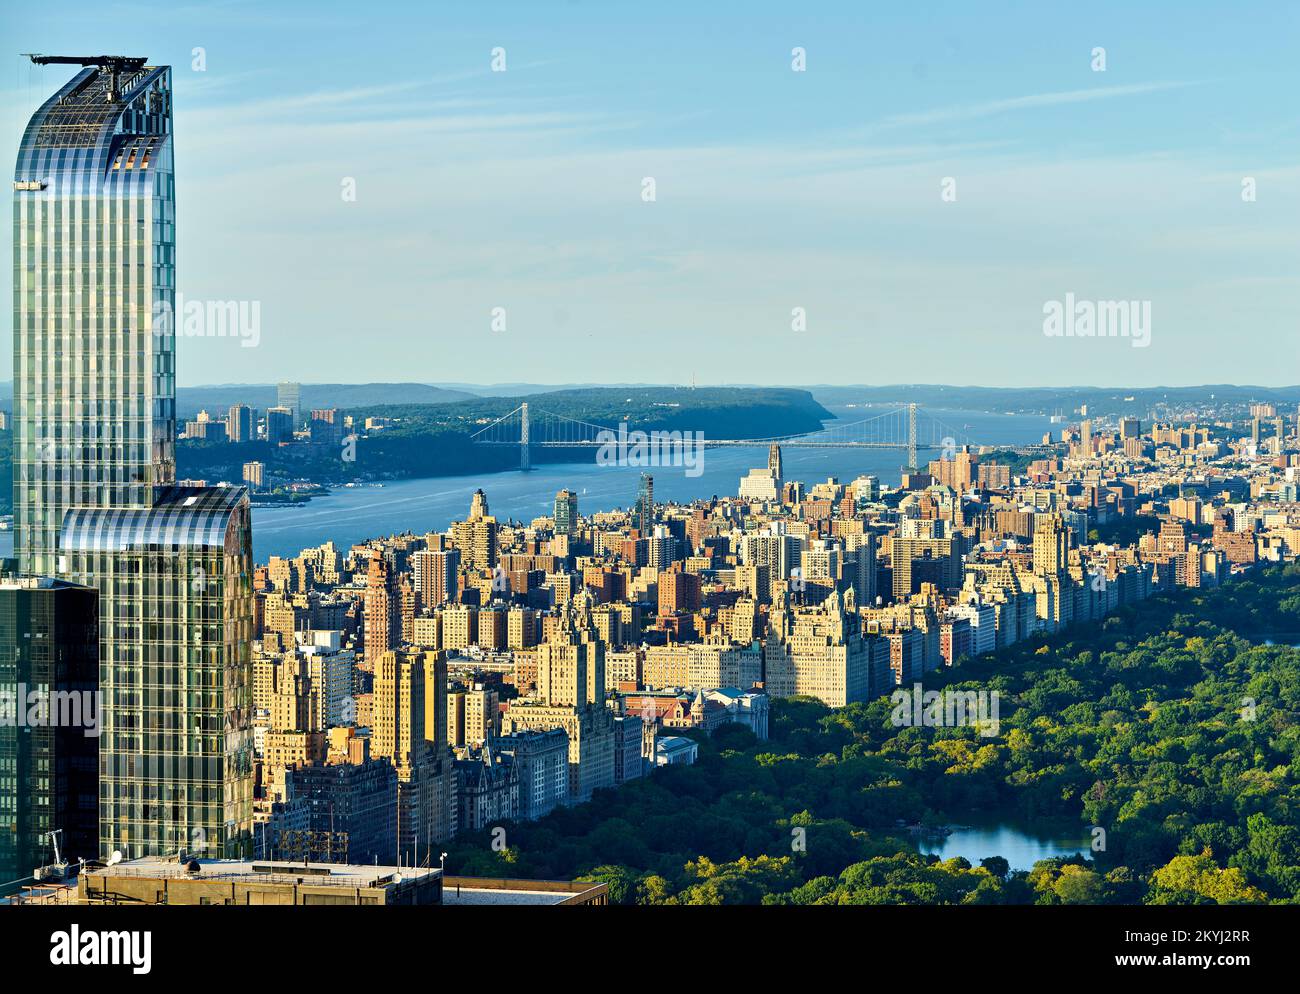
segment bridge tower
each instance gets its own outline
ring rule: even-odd
[[[917,404],[913,402],[908,404],[908,465],[911,472],[919,469],[917,458]]]
[[[527,472],[531,470],[530,459],[530,427],[528,402],[523,402],[521,406],[520,466],[521,472]]]

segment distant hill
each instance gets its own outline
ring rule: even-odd
[[[363,384],[302,384],[301,402],[304,409],[365,407],[388,403],[405,404],[441,404],[476,399],[479,394],[418,383],[367,383]],[[178,418],[185,419],[204,409],[213,412],[225,412],[234,404],[245,404],[260,410],[277,405],[277,390],[274,384],[223,384],[217,385],[177,388]],[[12,411],[13,390],[11,381],[0,382],[0,409]]]
[[[807,390],[775,387],[751,387],[613,386],[552,389],[534,403],[535,417],[547,413],[612,426],[623,420],[643,429],[705,430],[713,437],[759,437],[819,430],[823,422],[835,418]],[[407,431],[422,432],[436,426],[475,430],[486,421],[508,414],[529,394],[481,396],[446,406],[403,405],[389,402],[349,410],[354,417],[381,416],[403,418],[405,427],[388,432],[389,436]]]
[[[434,385],[452,391],[465,391],[476,396],[487,397],[512,397],[517,398],[546,393],[553,393],[587,389],[591,384],[574,383],[553,385],[530,383],[510,383],[474,384],[447,382]],[[637,384],[615,383],[599,385],[603,387],[650,387],[654,384]]]
[[[1086,403],[1090,414],[1130,414],[1142,416],[1157,408],[1178,408],[1193,405],[1239,405],[1254,401],[1269,402],[1292,411],[1300,400],[1300,386],[1268,387],[1247,385],[1213,384],[1190,387],[1158,387],[1138,388],[1083,386],[1055,388],[1031,387],[1018,388],[916,384],[897,384],[884,386],[859,386],[817,385],[804,387],[821,403],[830,406],[867,403],[900,404],[911,402],[934,408],[1035,413],[1052,413],[1058,410],[1067,415]]]
[[[477,395],[465,391],[451,390],[421,383],[368,383],[364,384],[302,384],[301,403],[304,410],[323,408],[357,408],[389,403],[406,404],[442,404],[474,399]],[[277,404],[277,388],[272,384],[251,385],[219,385],[177,388],[178,417],[184,418],[204,409],[223,412],[235,404],[245,404],[261,410]]]

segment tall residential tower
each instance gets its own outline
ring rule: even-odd
[[[33,61],[84,67],[33,114],[21,141],[14,176],[14,473],[15,551],[22,574],[61,577],[99,589],[101,686],[104,730],[99,742],[99,848],[133,857],[191,851],[233,855],[246,848],[251,828],[251,530],[248,497],[243,487],[175,487],[175,229],[171,71],[137,57],[33,57]]]
[[[174,299],[175,219],[172,157],[170,69],[131,60],[124,66],[88,66],[52,96],[31,118],[20,145],[14,179],[14,480],[15,552],[22,572],[49,576],[57,571],[56,546],[65,511],[72,506],[150,508],[155,488],[175,479],[174,337],[170,322],[154,322],[156,313],[169,316]]]

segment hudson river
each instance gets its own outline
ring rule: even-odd
[[[404,531],[418,533],[443,530],[467,513],[474,489],[484,489],[493,516],[525,522],[552,513],[555,492],[566,487],[577,492],[580,513],[627,507],[634,503],[641,467],[596,466],[594,447],[589,462],[543,465],[526,474],[517,471],[389,482],[380,487],[339,488],[300,507],[257,507],[253,513],[254,559],[264,563],[270,555],[290,556],[331,539],[343,550],[360,541]],[[750,468],[766,466],[767,449],[747,447],[731,449],[705,449],[702,474],[690,478],[683,467],[645,467],[654,478],[655,501],[687,501],[712,495],[736,495],[740,479]],[[864,474],[876,475],[885,484],[897,485],[906,454],[903,450],[861,449],[805,449],[783,448],[784,477],[802,481],[808,486],[834,476],[844,483]],[[1038,442],[1049,427],[1047,417],[933,410],[937,417],[982,444],[1021,444]],[[842,423],[851,423],[891,408],[832,408]],[[923,449],[917,457],[923,463],[937,455]]]

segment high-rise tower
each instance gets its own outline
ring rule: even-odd
[[[368,565],[364,603],[364,648],[366,659],[372,663],[388,650],[397,648],[401,642],[401,595],[396,573],[380,549],[371,549],[371,557]]]
[[[1032,566],[1034,573],[1045,576],[1056,576],[1062,573],[1068,565],[1069,532],[1059,515],[1055,514],[1039,515],[1034,526],[1033,541]]]
[[[465,521],[454,523],[452,527],[453,540],[463,562],[473,570],[490,571],[498,564],[498,521],[490,515],[486,496],[480,488],[472,496],[470,512]]]
[[[769,471],[777,483],[778,489],[783,479],[783,466],[781,450],[779,444],[773,443],[770,447],[769,451],[768,466]]]
[[[636,500],[633,516],[633,524],[642,537],[648,537],[651,533],[654,521],[653,476],[644,473],[640,475]]]
[[[555,535],[573,535],[577,530],[578,504],[577,496],[573,491],[565,489],[557,493],[554,505]]]
[[[291,413],[293,430],[297,430],[302,424],[301,385],[293,382],[279,382],[277,386],[277,406],[288,409]]]
[[[149,508],[156,487],[174,481],[174,333],[170,318],[174,301],[175,230],[170,67],[144,67],[88,66],[58,91],[32,116],[19,147],[14,180],[14,482],[15,552],[22,572],[47,575],[57,572],[55,552],[65,510],[75,506]]]
[[[171,68],[145,65],[144,58],[33,57],[36,62],[82,65],[81,71],[41,106],[27,125],[17,157],[14,188],[14,473],[15,551],[23,573],[60,576],[99,589],[102,732],[99,742],[99,846],[102,854],[119,848],[129,858],[186,851],[231,856],[248,851],[252,822],[251,719],[251,526],[247,494],[243,487],[194,488],[174,486],[175,412],[175,193],[171,132]]]

